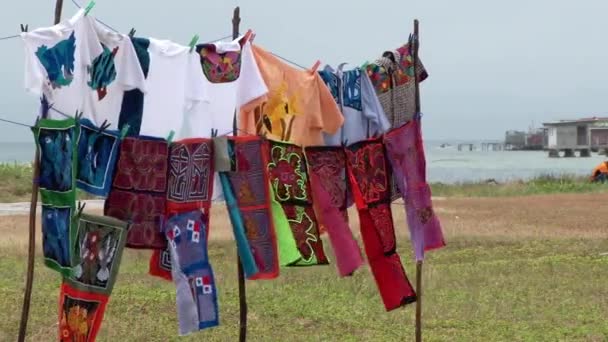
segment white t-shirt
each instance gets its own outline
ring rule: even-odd
[[[219,135],[232,135],[235,112],[245,105],[266,95],[268,90],[253,56],[250,42],[246,42],[241,48],[240,42],[242,36],[235,40],[227,42],[217,42],[213,44],[222,61],[227,62],[226,58],[235,58],[234,52],[240,52],[240,68],[236,79],[226,82],[232,76],[220,75],[213,83],[203,71],[203,87],[202,91],[203,97],[202,101],[195,104],[192,109],[186,113],[183,128],[181,134],[182,138],[197,137],[211,137],[211,129],[216,129]],[[223,200],[223,193],[217,172],[216,174],[213,193],[213,200]],[[203,56],[203,52],[199,48],[199,68],[213,68],[206,63],[205,58],[218,60],[218,54],[210,57]],[[217,66],[218,70],[227,66]],[[230,52],[234,54],[225,54]]]
[[[88,15],[85,19],[91,21],[103,50],[97,55],[88,68],[86,89],[87,93],[84,112],[84,116],[92,120],[95,124],[101,125],[106,119],[112,129],[117,129],[125,90],[139,89],[145,94],[145,78],[131,40],[127,35],[108,30]]]
[[[102,50],[97,39],[94,28],[84,15],[84,10],[80,10],[72,18],[51,27],[42,28],[20,34],[24,42],[25,56],[25,88],[37,96],[45,95],[54,108],[72,117],[77,111],[84,110],[84,94],[87,76],[87,67]],[[51,110],[49,114],[49,118],[64,119],[62,115]]]
[[[190,53],[189,48],[166,40],[150,39],[150,44],[148,50],[150,58],[150,63],[146,85],[147,93],[144,98],[144,107],[140,134],[158,137],[167,138],[171,130],[175,132],[175,139],[183,138],[180,133],[183,123],[184,113],[192,109],[194,104],[203,99],[203,75],[198,54],[194,52]]]

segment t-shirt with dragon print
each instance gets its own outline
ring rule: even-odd
[[[122,34],[109,30],[87,15],[86,20],[91,20],[97,37],[102,50],[87,67],[87,76],[85,89],[86,93],[85,100],[84,117],[91,119],[95,124],[101,125],[106,119],[112,129],[118,129],[119,118],[125,91],[139,89],[145,93],[145,77],[132,42],[128,35]]]
[[[69,115],[73,115],[78,111],[84,110],[84,91],[87,80],[87,66],[91,64],[95,57],[103,52],[96,36],[94,28],[84,15],[84,10],[80,10],[71,18],[51,27],[42,28],[20,34],[24,43],[25,77],[25,86],[27,90],[37,96],[45,95],[54,108]],[[49,111],[49,117],[56,119],[66,119],[55,111]]]

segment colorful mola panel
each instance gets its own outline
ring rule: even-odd
[[[91,293],[77,290],[66,283],[62,283],[59,301],[59,341],[66,342],[94,342],[102,322],[108,301],[108,296],[103,294]]]
[[[80,136],[78,146],[78,154],[77,187],[96,196],[106,197],[110,191],[120,144],[120,134],[118,131],[106,130],[101,131],[89,119],[81,119],[81,123]]]
[[[76,232],[76,241],[74,253],[75,262],[72,276],[66,279],[71,286],[82,291],[101,293],[107,295],[111,294],[118,272],[122,255],[126,242],[128,223],[113,218],[86,214],[80,214],[75,225]]]
[[[167,184],[168,145],[166,140],[158,138],[139,136],[141,137],[128,137],[123,140],[120,149],[120,153],[113,185],[116,189],[129,190],[158,193],[165,195]]]
[[[280,202],[289,223],[297,245],[302,257],[295,265],[305,265],[328,264],[328,260],[324,252],[323,245],[319,232],[317,219],[312,206],[312,199],[305,156],[302,148],[292,144],[282,142],[270,141],[270,158],[268,166],[270,181],[276,200]]]

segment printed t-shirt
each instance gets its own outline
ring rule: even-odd
[[[253,52],[257,63],[265,82],[269,89],[268,99],[262,105],[250,110],[242,110],[239,119],[240,128],[248,132],[265,134],[270,138],[277,140],[292,142],[298,145],[324,145],[322,133],[334,134],[342,126],[343,118],[339,108],[326,85],[318,74],[309,70],[298,70],[281,61],[269,52],[257,46],[253,46]]]
[[[82,110],[84,106],[84,92],[87,76],[87,67],[103,51],[96,36],[95,30],[91,23],[84,15],[84,10],[80,10],[71,18],[51,27],[41,28],[20,34],[24,43],[25,57],[25,89],[38,96],[45,95],[49,102],[56,109],[73,116],[76,111]],[[49,119],[66,119],[54,111],[49,111]]]
[[[98,54],[87,68],[88,73],[87,78],[84,115],[93,121],[97,125],[101,125],[106,119],[112,129],[117,129],[125,91],[139,89],[145,92],[145,78],[131,40],[127,35],[108,30],[90,16],[85,17],[92,22],[103,51]]]

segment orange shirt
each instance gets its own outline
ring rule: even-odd
[[[296,69],[283,62],[269,52],[254,44],[253,51],[256,62],[269,91],[267,101],[253,109],[243,109],[239,115],[239,128],[253,134],[261,134],[273,139],[292,142],[304,146],[324,145],[322,132],[333,134],[342,126],[344,119],[329,90],[317,72]]]

